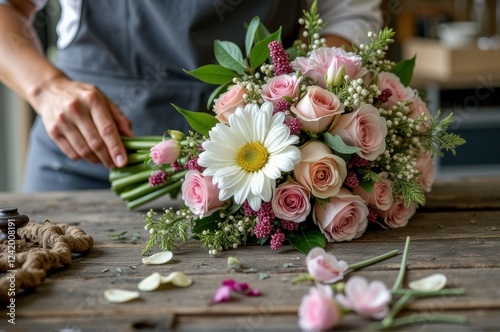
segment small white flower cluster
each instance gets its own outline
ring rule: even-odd
[[[359,78],[360,79],[352,80],[350,81],[347,90],[348,95],[346,97],[344,101],[344,107],[353,107],[361,106],[365,104],[373,104],[375,98],[379,96],[381,93],[376,84],[372,84],[369,86],[365,86],[363,79]],[[349,81],[349,77],[347,75],[343,78],[347,81]]]
[[[386,53],[389,48],[388,45],[389,43],[393,42],[393,39],[387,38],[382,41],[378,40],[378,35],[370,31],[368,32],[368,36],[372,41],[371,45],[360,44],[359,48],[361,55],[364,59],[365,64],[373,70],[378,73],[379,72],[386,71],[390,72],[396,64],[392,61],[386,58]],[[374,43],[373,41],[378,41]]]
[[[243,95],[243,100],[244,98],[245,103],[249,104],[253,103],[254,104],[261,104],[265,101],[262,98],[262,92],[260,78],[260,73],[257,73],[253,76],[245,75],[242,79],[236,78],[233,79],[233,83],[245,87],[247,91],[247,93]]]

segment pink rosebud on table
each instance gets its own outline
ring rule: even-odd
[[[181,148],[178,142],[174,140],[166,140],[157,144],[150,149],[150,155],[153,161],[157,165],[162,165],[171,164],[175,162],[180,155],[181,151]]]
[[[304,296],[301,301],[298,312],[298,324],[301,329],[305,331],[322,331],[327,330],[337,325],[341,321],[342,315],[342,310],[333,297],[333,292],[330,286],[322,285],[318,285],[310,289],[309,293]]]
[[[334,255],[328,253],[322,248],[317,247],[311,250],[306,257],[306,263],[308,271],[310,275],[314,280],[325,283],[334,283],[343,279],[344,273],[348,268],[348,264],[344,261],[338,261]]]

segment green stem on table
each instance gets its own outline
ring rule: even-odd
[[[147,170],[141,171],[137,173],[124,177],[114,180],[111,185],[113,191],[119,193],[125,188],[136,183],[146,181],[144,180],[150,179],[149,178],[154,171],[155,170],[149,169]]]
[[[411,300],[412,296],[411,294],[407,293],[402,296],[392,307],[390,311],[381,323],[383,327],[391,326],[395,316],[402,310],[407,303]]]
[[[154,200],[179,188],[182,184],[182,182],[178,181],[170,185],[159,189],[148,194],[142,196],[138,198],[127,203],[127,207],[132,210],[133,209]]]
[[[386,253],[372,258],[364,261],[352,264],[348,266],[348,270],[356,270],[376,263],[381,261],[392,257],[397,255],[400,252],[397,250],[393,250],[391,251]]]
[[[130,153],[128,156],[128,165],[134,164],[138,163],[143,162],[149,157],[149,153],[142,153],[136,152],[138,153]]]
[[[392,292],[399,288],[403,280],[406,270],[406,263],[409,247],[410,242],[410,238],[409,235],[406,239],[406,242],[401,263],[400,269],[398,275],[394,284],[392,288]]]
[[[447,315],[412,315],[394,319],[390,326],[384,326],[383,323],[375,323],[368,326],[369,329],[378,331],[390,328],[394,328],[401,327],[407,325],[427,323],[433,323],[464,324],[467,322],[467,318],[465,316]]]
[[[139,163],[141,164],[136,164],[127,166],[120,168],[115,168],[110,171],[109,175],[109,179],[111,182],[120,178],[135,174],[136,173],[150,168],[149,166],[143,163]]]
[[[437,296],[452,295],[463,295],[465,292],[465,288],[461,288],[445,289],[434,291],[419,291],[410,289],[406,289],[398,288],[400,289],[393,290],[392,293],[394,295],[403,295],[408,294],[417,297]]]
[[[315,279],[309,274],[303,274],[298,276],[291,280],[292,284],[303,282],[305,282],[314,281]]]

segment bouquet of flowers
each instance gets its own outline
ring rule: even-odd
[[[256,17],[248,24],[244,51],[230,41],[214,41],[214,53],[219,64],[209,64],[186,73],[202,81],[216,86],[207,104],[215,114],[189,111],[173,105],[190,123],[192,130],[188,134],[169,129],[164,137],[142,137],[122,138],[129,152],[129,166],[110,172],[111,187],[132,209],[164,195],[181,196],[185,205],[179,209],[166,208],[161,215],[151,209],[145,217],[145,228],[151,233],[144,252],[157,245],[166,250],[175,247],[179,240],[186,242],[191,232],[211,254],[242,245],[250,241],[269,245],[275,251],[286,241],[305,254],[313,247],[324,247],[327,242],[348,241],[361,237],[370,223],[393,229],[405,226],[418,206],[425,204],[425,193],[431,190],[433,179],[433,157],[446,150],[455,153],[455,148],[466,142],[456,134],[446,132],[453,116],[431,116],[424,99],[410,85],[415,58],[395,63],[385,58],[395,32],[386,27],[377,33],[368,32],[370,42],[349,52],[343,48],[327,47],[319,35],[324,24],[314,3],[298,22],[304,26],[304,40],[298,41],[287,51],[280,42],[280,30],[270,33]]]

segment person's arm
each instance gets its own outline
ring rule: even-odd
[[[8,5],[0,4],[0,74],[0,80],[32,105],[35,110],[41,117],[48,134],[65,154],[72,159],[85,158],[93,162],[101,162],[109,168],[116,166],[125,166],[127,155],[119,135],[132,135],[129,121],[113,103],[93,85],[72,81],[45,58],[36,33],[32,27],[31,21],[35,13],[35,5],[29,0],[10,0]]]

